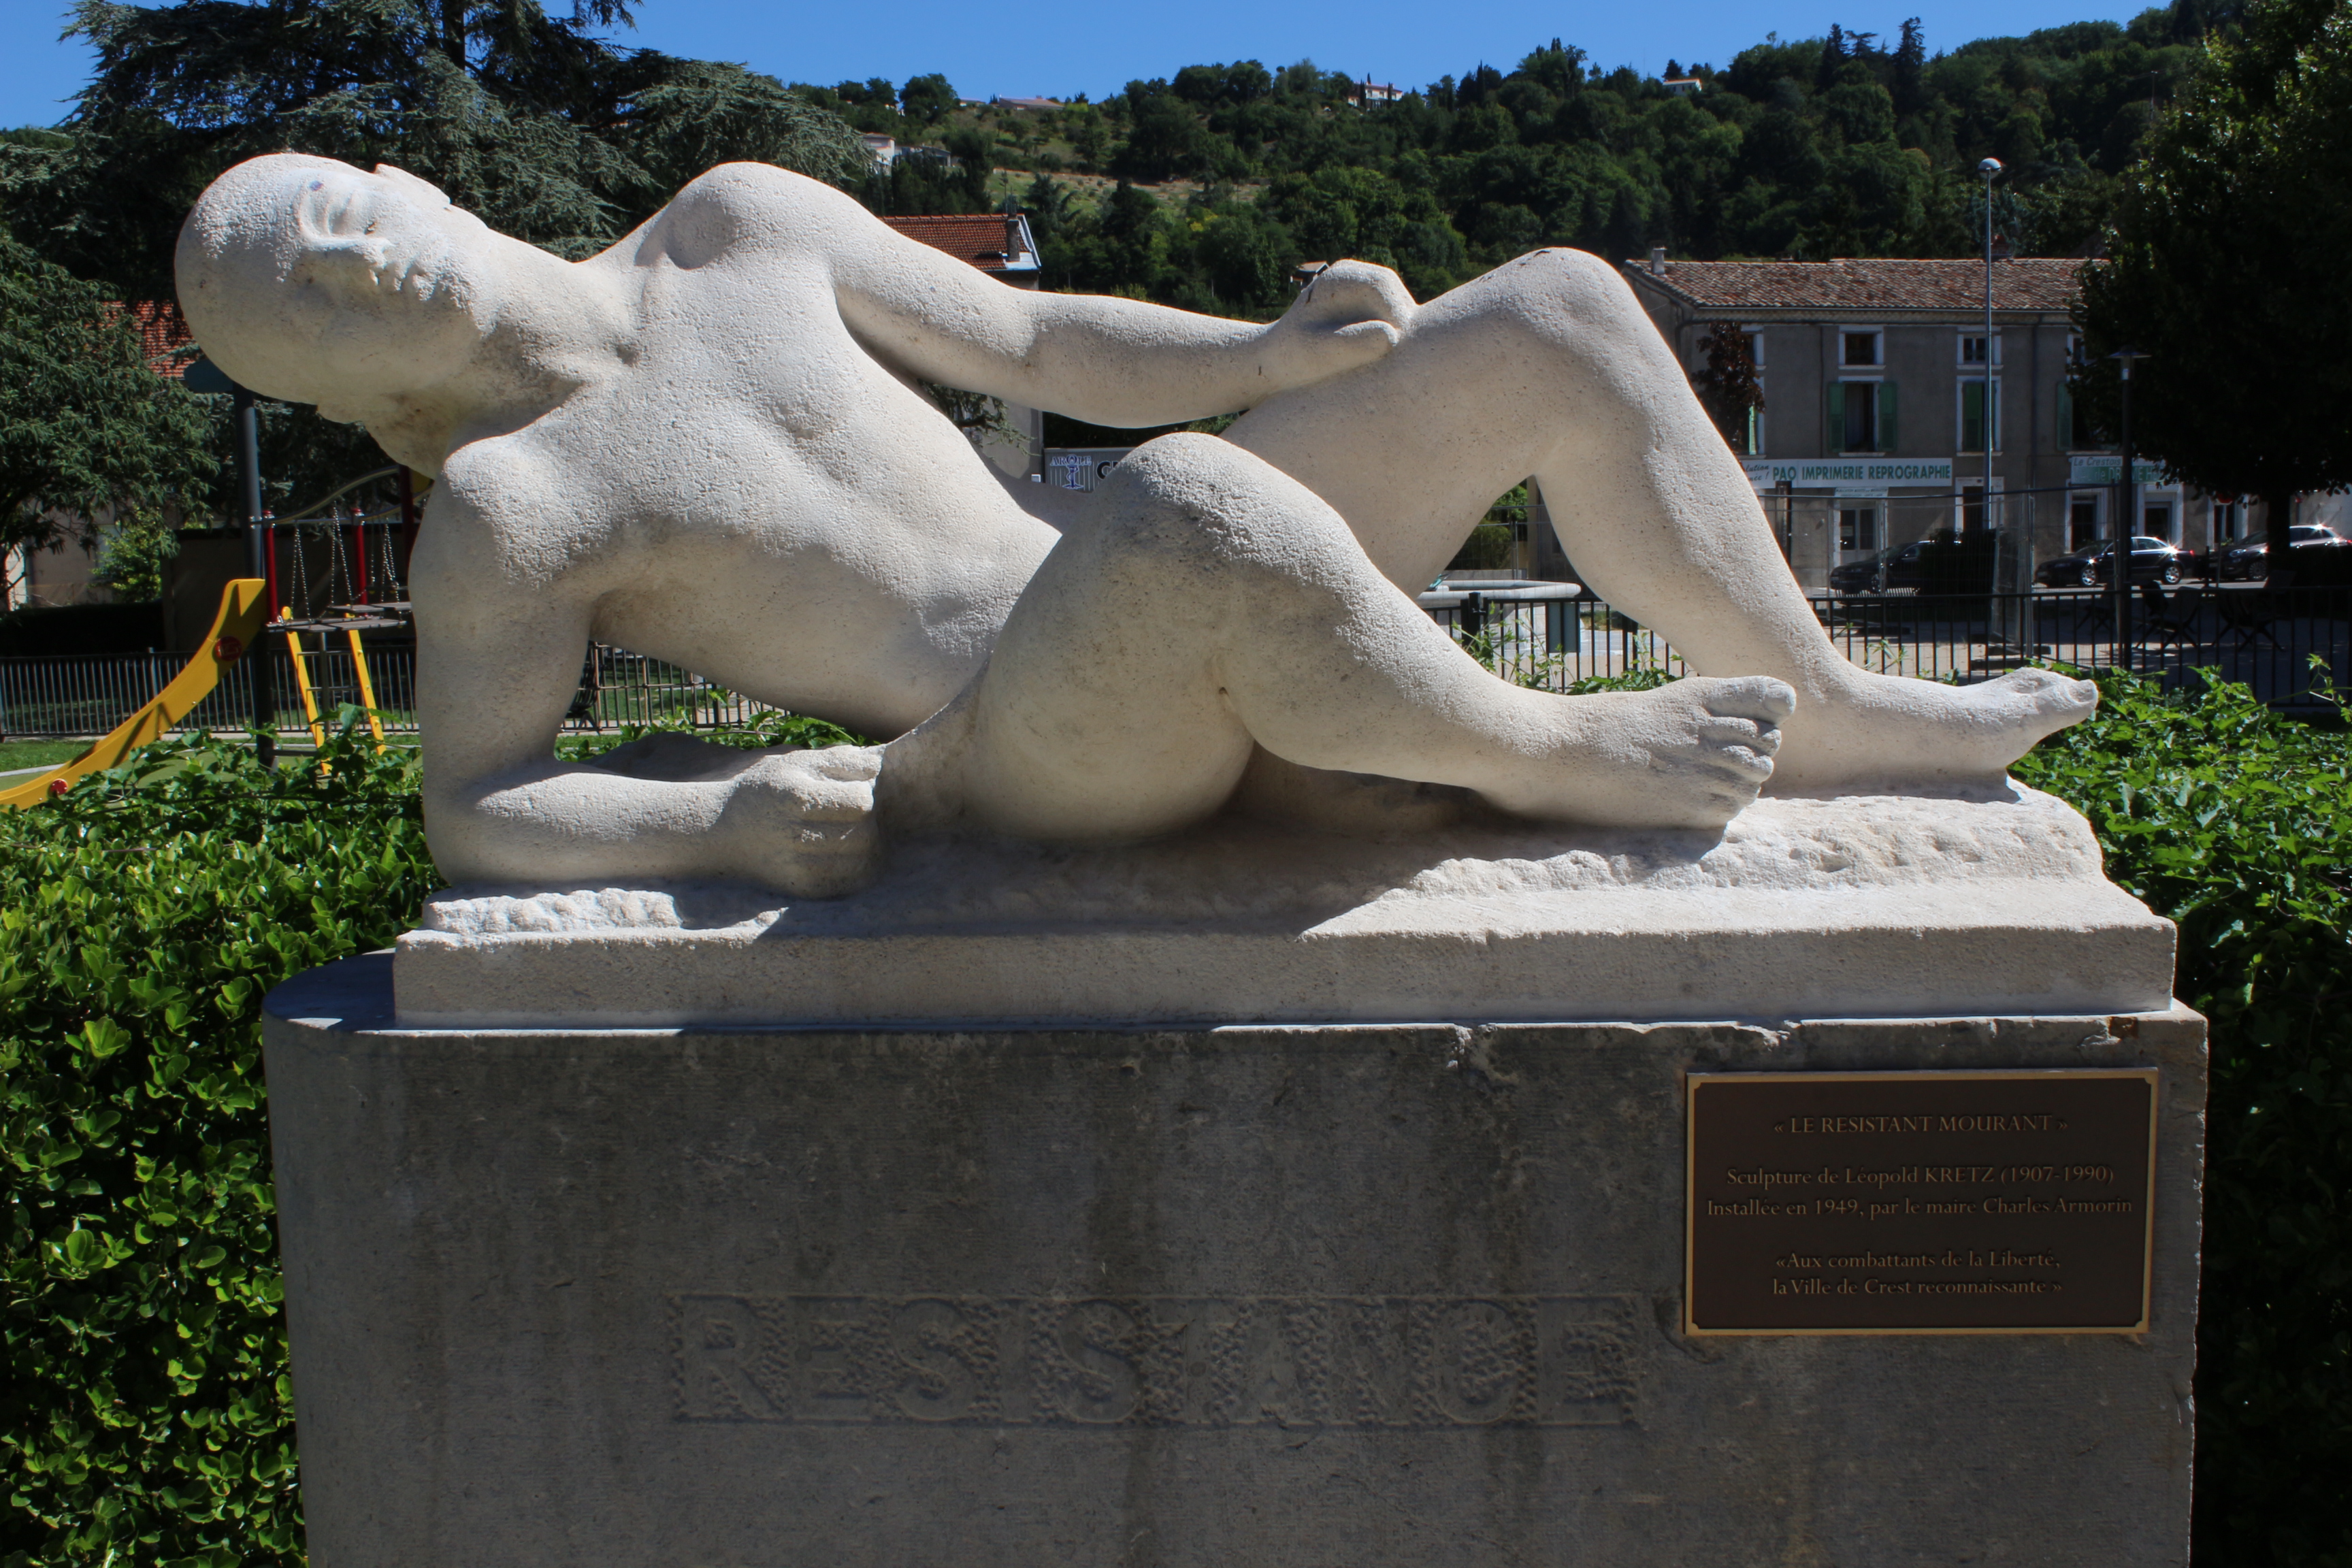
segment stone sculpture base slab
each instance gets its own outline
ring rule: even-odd
[[[2051,795],[2011,785],[1955,797],[1775,797],[1758,802],[1722,835],[1580,831],[1497,821],[1370,842],[1226,818],[1153,845],[1092,850],[938,837],[898,846],[877,884],[848,899],[792,902],[739,885],[574,889],[459,888],[436,896],[397,952],[398,1016],[416,1026],[596,1026],[731,1023],[1207,1023],[1419,1019],[1760,1018],[2141,1011],[2169,1004],[2174,929],[2104,879],[2097,843],[2081,816]]]
[[[944,1031],[751,1028],[439,1031],[395,1025],[387,955],[302,975],[269,1000],[268,1062],[307,1522],[316,1568],[776,1568],[807,1564],[1368,1568],[1532,1563],[2165,1564],[2186,1562],[2204,1066],[2202,1019],[2178,1006],[2119,1016],[1814,1021],[1778,1027],[1703,1023]],[[2145,1335],[1688,1339],[1682,1331],[1685,1072],[2154,1066],[2159,1071],[2151,1319]]]

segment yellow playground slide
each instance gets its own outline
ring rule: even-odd
[[[213,691],[226,669],[250,649],[258,648],[268,618],[266,584],[260,578],[240,578],[226,584],[218,611],[203,647],[155,698],[74,760],[0,793],[0,807],[26,807],[63,792],[80,776],[116,766],[135,748],[161,738]]]

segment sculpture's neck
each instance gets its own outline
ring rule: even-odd
[[[637,283],[635,268],[609,265],[604,257],[575,265],[518,244],[500,269],[480,345],[454,375],[436,385],[394,396],[363,410],[321,411],[331,417],[358,417],[390,457],[422,473],[437,474],[454,447],[463,441],[519,429],[547,415],[585,386],[611,379],[636,359]]]

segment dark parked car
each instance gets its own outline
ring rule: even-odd
[[[2217,548],[2213,555],[2214,574],[2221,580],[2239,581],[2264,577],[2267,574],[2267,541],[2249,540]],[[2321,525],[2298,524],[2289,527],[2290,550],[2298,553],[2306,550],[2332,550],[2352,547],[2352,542]]]
[[[2036,583],[2053,587],[2091,587],[2111,581],[2112,541],[2099,541],[2085,548],[2044,563],[2035,571]],[[2130,580],[2175,584],[2183,577],[2183,552],[2168,543],[2150,536],[2135,536],[2131,541]]]
[[[1883,593],[1896,589],[1923,587],[1927,577],[1927,542],[1921,541],[1893,548],[1840,564],[1832,570],[1828,580],[1832,592],[1843,594]]]

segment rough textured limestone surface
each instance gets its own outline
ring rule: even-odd
[[[960,823],[1053,842],[1137,840],[1210,820],[1271,756],[1307,774],[1360,773],[1458,789],[1519,818],[1622,828],[1719,829],[1760,791],[1990,784],[2040,739],[2092,711],[2091,684],[2030,668],[1958,687],[1862,670],[1838,652],[1790,572],[1757,496],[1624,279],[1587,252],[1538,250],[1421,305],[1389,268],[1343,260],[1320,270],[1274,323],[1228,321],[1126,300],[1014,289],[892,230],[838,189],[755,163],[714,168],[610,249],[573,262],[495,232],[415,175],[279,153],[225,171],[191,209],[176,255],[178,296],[212,360],[247,387],[363,426],[394,460],[436,477],[411,564],[430,847],[451,877],[586,888],[725,878],[813,898],[863,886],[887,840]],[[1691,674],[1655,689],[1568,697],[1497,679],[1413,601],[1500,493],[1535,477],[1587,583],[1615,609],[1667,637]],[[887,745],[712,759],[678,747],[625,770],[551,755],[591,639],[667,661],[758,700],[843,723]],[[1144,443],[1086,498],[1004,478],[919,388],[927,382],[1130,429],[1247,411],[1219,437],[1181,432]],[[1547,656],[1499,627],[1495,647],[1518,666]],[[1292,790],[1300,818],[1328,826],[1327,803]]]
[[[548,890],[471,886],[439,894],[397,951],[399,1016],[414,1026],[493,1026],[976,1020],[1209,1021],[1778,1017],[1958,1013],[2142,1011],[2168,1002],[2174,930],[2102,879],[2097,844],[2081,816],[2050,795],[2005,784],[1942,797],[1767,797],[1715,834],[1605,831],[1490,820],[1369,842],[1229,818],[1140,847],[1076,848],[971,836],[932,836],[898,846],[876,884],[845,899],[786,901],[740,882]]]
[[[1196,1029],[428,1031],[394,1024],[386,956],[313,971],[271,997],[268,1059],[310,1560],[320,1568],[1190,1565],[1320,1568],[1545,1563],[1643,1568],[1721,1563],[2157,1565],[2186,1561],[2203,1022],[2182,1008],[2131,1016],[1738,1024],[1416,1026]],[[2161,1069],[2153,1311],[2147,1335],[1692,1339],[1682,1336],[1683,1074],[1687,1070],[2153,1066]]]

